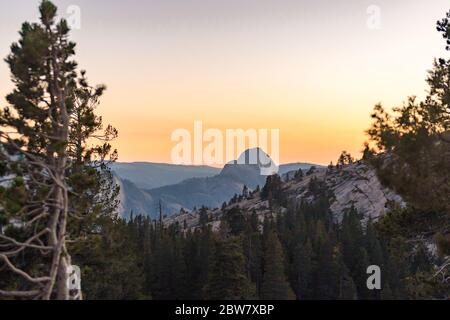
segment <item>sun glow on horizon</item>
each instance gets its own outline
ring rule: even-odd
[[[409,95],[424,96],[426,70],[432,67],[433,58],[445,55],[441,37],[435,30],[435,22],[443,16],[448,6],[448,0],[437,0],[430,4],[419,0],[394,2],[381,0],[377,4],[381,9],[381,23],[378,31],[367,27],[367,9],[371,2],[349,0],[331,3],[327,1],[260,0],[236,1],[183,1],[173,0],[144,2],[133,0],[128,3],[120,2],[79,0],[82,20],[81,29],[72,31],[73,40],[77,42],[77,60],[81,68],[86,70],[91,84],[105,83],[108,87],[98,111],[106,122],[119,129],[119,138],[114,143],[121,162],[170,162],[171,151],[175,144],[171,139],[172,131],[181,128],[191,130],[195,120],[202,120],[206,127],[220,130],[235,129],[263,128],[280,130],[280,163],[307,162],[325,165],[335,161],[343,149],[359,157],[366,138],[364,131],[370,126],[370,114],[375,104],[381,101],[385,107],[399,106]],[[34,7],[27,1],[5,2],[0,3],[0,57],[8,55],[10,43],[18,39],[17,31],[24,20],[37,21],[36,11],[39,1],[33,0]],[[6,64],[0,62],[0,94],[3,98],[12,89]],[[73,1],[61,0],[55,2],[63,13]]]

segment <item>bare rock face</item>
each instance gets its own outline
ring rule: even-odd
[[[311,174],[304,177],[300,180],[292,179],[286,183],[286,192],[299,201],[304,200],[309,200],[308,187],[309,183],[313,179],[324,181],[334,196],[331,202],[330,208],[339,223],[342,219],[344,212],[354,206],[360,214],[362,214],[365,220],[371,218],[375,220],[386,212],[388,203],[392,201],[403,205],[403,199],[397,194],[381,185],[374,169],[361,162],[360,162],[338,168],[335,167],[330,170],[320,169]]]
[[[334,193],[335,198],[331,205],[331,209],[339,221],[341,221],[343,212],[353,205],[357,210],[361,214],[367,219],[369,218],[376,219],[385,213],[387,203],[391,201],[403,203],[401,197],[392,191],[382,186],[376,175],[375,170],[362,163],[357,163],[343,168],[339,171],[326,178],[327,184]]]

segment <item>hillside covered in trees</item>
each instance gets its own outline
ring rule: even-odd
[[[245,189],[219,209],[200,208],[195,212],[188,212],[160,221],[141,216],[133,217],[127,222],[123,222],[129,239],[135,239],[123,248],[134,248],[134,258],[141,262],[133,270],[133,274],[140,274],[135,286],[144,283],[139,292],[156,300],[179,299],[415,299],[448,298],[449,286],[439,278],[435,277],[436,267],[445,261],[432,250],[434,246],[431,238],[418,240],[391,233],[391,218],[398,210],[412,210],[405,207],[400,207],[394,202],[388,202],[383,217],[370,217],[372,211],[358,212],[354,203],[350,202],[339,212],[332,208],[336,201],[335,186],[328,184],[339,176],[344,180],[362,164],[353,163],[330,167],[324,172],[304,172],[299,170],[290,181],[282,182],[278,176],[269,177],[265,186],[260,190],[249,191]],[[379,266],[383,273],[381,290],[368,290],[367,285],[367,268],[370,264]],[[93,291],[92,298],[99,294]]]

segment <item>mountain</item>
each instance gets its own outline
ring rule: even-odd
[[[194,178],[186,180],[178,184],[154,189],[147,191],[156,199],[161,199],[166,213],[171,214],[175,213],[166,206],[182,208],[191,210],[195,207],[206,206],[212,208],[221,206],[223,202],[242,192],[244,185],[251,189],[255,188],[259,185],[264,185],[266,177],[261,175],[258,166],[250,165],[227,164],[219,175],[206,178]]]
[[[143,188],[135,182],[128,179],[121,179],[121,190],[122,216],[127,217],[132,210],[136,214],[144,214],[157,218],[160,200],[164,216],[179,213],[182,208],[190,211],[197,207],[205,206],[211,208],[220,207],[224,202],[229,200],[236,194],[241,194],[245,185],[251,190],[266,183],[266,170],[279,169],[279,173],[283,174],[292,170],[307,169],[315,165],[302,163],[282,165],[277,168],[269,156],[260,149],[248,149],[236,160],[226,164],[219,174],[211,176],[189,178],[175,184],[162,186],[154,188]],[[139,176],[140,181],[146,181],[146,175],[144,171]],[[117,176],[121,176],[115,171]],[[133,172],[137,176],[137,171]],[[253,161],[259,159],[262,161]]]
[[[338,222],[342,220],[343,213],[348,210],[353,206],[366,220],[370,218],[375,220],[386,212],[389,202],[395,202],[401,205],[404,205],[402,198],[394,192],[382,186],[373,168],[361,162],[330,170],[323,168],[318,168],[312,173],[300,178],[291,178],[282,183],[282,191],[286,198],[297,203],[313,200],[309,188],[311,181],[316,180],[324,183],[331,192],[331,204],[330,208],[334,218]],[[224,208],[209,210],[209,215],[212,219],[211,224],[214,229],[218,228],[220,217],[233,207],[238,206],[245,212],[249,213],[254,212],[262,219],[267,215],[275,215],[287,209],[280,206],[270,209],[268,201],[262,199],[260,191],[235,204],[230,204]],[[185,220],[189,227],[196,227],[198,224],[199,212],[192,212],[172,216],[165,220],[166,225],[176,222],[184,223]],[[289,176],[294,177],[290,173]]]
[[[154,201],[150,194],[144,191],[138,187],[132,182],[128,180],[119,178],[116,174],[115,178],[115,182],[119,185],[120,189],[119,198],[120,202],[119,211],[122,217],[128,218],[131,213],[132,212],[140,214],[140,213],[151,212],[155,210],[154,205]]]
[[[136,162],[134,163],[115,163],[110,167],[113,171],[120,179],[127,180],[142,189],[151,189],[176,184],[187,179],[197,177],[208,177],[216,175],[220,173],[221,169],[207,166],[196,166],[178,165],[142,162]]]

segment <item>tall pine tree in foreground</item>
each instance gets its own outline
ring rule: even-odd
[[[77,72],[77,64],[72,58],[75,52],[75,44],[69,40],[69,27],[64,19],[57,21],[57,9],[50,1],[42,0],[40,7],[40,23],[24,23],[20,32],[20,40],[11,46],[11,52],[6,59],[10,69],[15,88],[6,98],[9,105],[0,112],[0,173],[3,177],[3,183],[0,189],[0,204],[4,227],[0,235],[0,260],[5,267],[0,277],[8,280],[1,282],[0,295],[19,298],[48,299],[81,299],[81,292],[68,290],[67,279],[72,262],[69,243],[87,235],[93,230],[99,230],[95,220],[101,215],[109,215],[115,210],[117,189],[104,162],[117,158],[108,142],[118,134],[111,126],[99,134],[102,128],[101,119],[95,116],[94,109],[105,87],[92,88],[87,83],[84,72]],[[86,142],[92,138],[100,138],[104,143],[98,147],[88,148]]]

